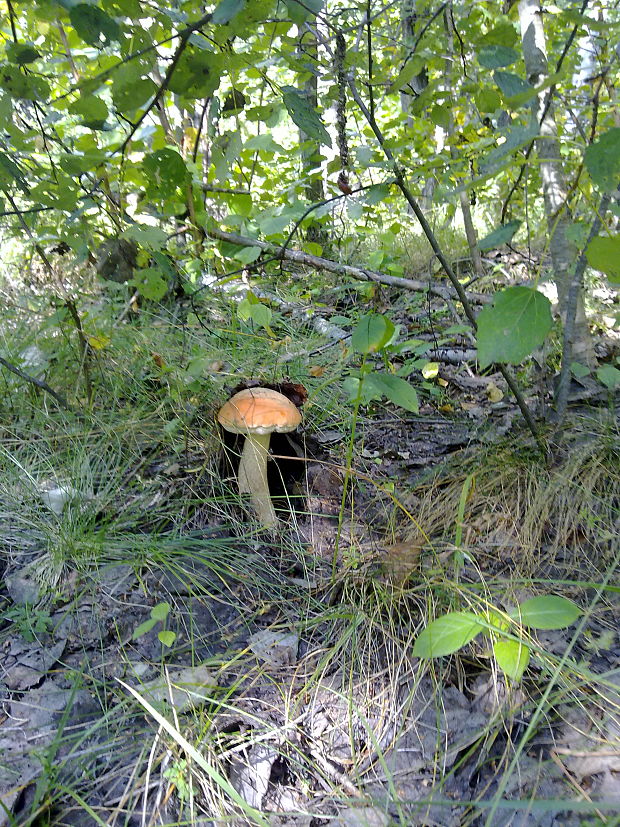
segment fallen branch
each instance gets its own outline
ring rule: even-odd
[[[246,247],[254,246],[279,258],[316,269],[348,276],[356,280],[373,282],[420,292],[428,292],[445,300],[460,300],[456,290],[448,287],[435,285],[429,282],[401,277],[392,276],[372,270],[339,263],[332,260],[266,242],[224,231],[217,228],[209,228],[205,231],[207,236],[215,240],[220,240]],[[469,301],[478,304],[489,304],[493,297],[486,294],[468,293],[467,297]]]
[[[46,382],[28,374],[0,356],[0,364],[8,370],[22,379],[32,384],[52,396],[60,406],[64,409],[75,413],[72,408],[63,396],[50,387]]]

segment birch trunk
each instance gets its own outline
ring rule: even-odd
[[[566,208],[567,186],[563,170],[553,105],[547,101],[547,94],[543,91],[537,98],[537,115],[540,126],[540,133],[537,143],[539,164],[549,236],[549,247],[558,295],[559,309],[564,321],[566,316],[571,273],[576,263],[576,253],[569,240],[567,233],[570,221]],[[540,0],[520,0],[518,7],[523,52],[528,80],[533,85],[538,85],[549,75],[541,4]],[[580,289],[577,301],[573,339],[573,359],[591,368],[597,365],[584,309],[583,293]]]

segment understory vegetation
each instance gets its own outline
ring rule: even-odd
[[[620,472],[618,294],[620,132],[613,82],[620,17],[615,3],[468,3],[223,0],[212,4],[0,0],[0,243],[0,827],[258,825],[289,827],[461,827],[620,825]],[[224,430],[219,411],[242,390],[258,405],[256,388],[276,390],[301,412],[300,427],[275,427],[268,440],[267,485],[277,519],[266,521],[238,467],[260,457],[248,423]]]

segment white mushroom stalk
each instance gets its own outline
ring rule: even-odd
[[[238,470],[238,487],[241,494],[246,493],[250,495],[250,500],[260,522],[267,527],[273,526],[277,520],[268,485],[267,464],[271,434],[253,434],[249,433],[246,437]]]
[[[241,391],[229,399],[219,411],[218,420],[224,429],[230,432],[245,435],[246,439],[242,452],[238,472],[238,480],[239,492],[249,494],[251,503],[258,519],[264,527],[273,527],[278,521],[271,498],[268,485],[267,465],[271,432],[290,432],[298,426],[301,420],[301,416],[296,406],[284,395],[270,389],[257,387]]]

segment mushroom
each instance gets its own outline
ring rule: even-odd
[[[268,486],[267,475],[267,463],[271,432],[285,433],[293,431],[301,422],[301,415],[297,407],[284,395],[268,388],[257,387],[243,390],[233,395],[218,412],[218,421],[225,430],[246,436],[238,471],[238,485],[240,494],[249,493],[251,502],[260,522],[267,527],[273,526],[277,521]]]

